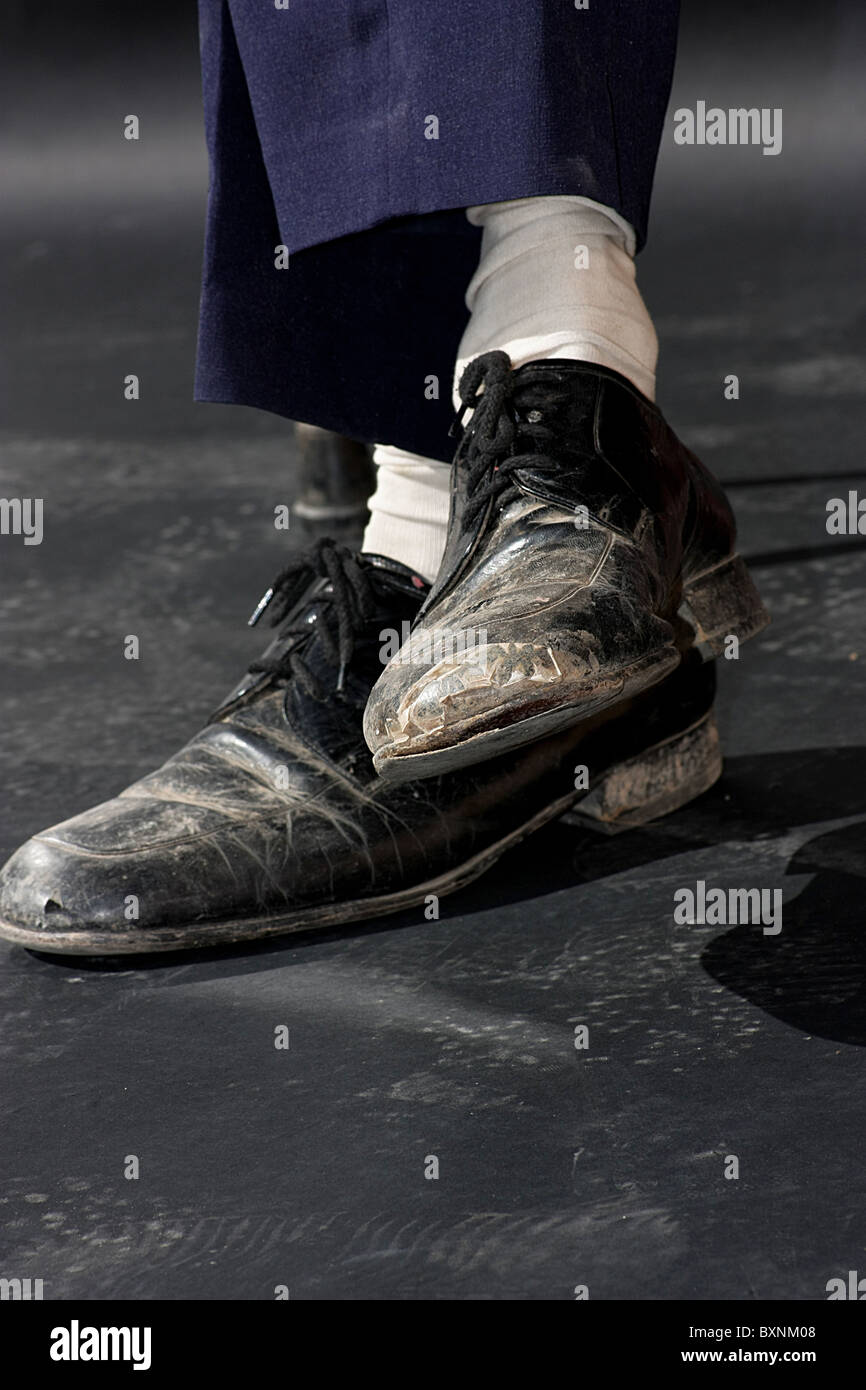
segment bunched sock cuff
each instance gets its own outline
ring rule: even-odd
[[[620,371],[650,399],[654,399],[658,344],[653,324],[636,284],[634,260],[635,233],[617,212],[582,197],[535,197],[468,208],[468,221],[483,228],[480,262],[465,295],[471,317],[459,347],[454,391],[468,361],[492,349],[505,350],[516,368],[534,360],[568,358],[593,362]]]
[[[377,470],[377,487],[369,500],[370,518],[364,535],[363,548],[368,553],[383,554],[406,565],[431,582],[436,576],[444,549],[450,505],[450,465],[378,443],[373,455]]]

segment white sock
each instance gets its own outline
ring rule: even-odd
[[[363,551],[382,554],[403,563],[431,582],[435,578],[444,549],[450,505],[450,465],[387,445],[376,444],[373,456],[377,469],[377,487],[369,501],[370,517],[363,538]]]
[[[459,348],[455,378],[455,409],[459,404],[456,385],[469,360],[493,348],[506,351],[515,367],[540,358],[570,358],[595,362],[619,371],[654,400],[657,334],[635,283],[633,229],[614,211],[583,197],[564,196],[522,199],[468,208],[469,221],[483,228],[481,258],[465,297],[472,314]],[[362,549],[399,560],[432,582],[444,550],[450,503],[450,466],[391,446],[379,444],[374,449],[378,485],[369,502],[370,515]],[[575,258],[587,260],[586,268],[575,268]]]
[[[465,295],[471,317],[459,346],[455,387],[468,361],[492,349],[505,350],[516,368],[530,361],[549,358],[581,359],[613,368],[628,378],[650,399],[654,399],[658,344],[653,324],[636,284],[634,263],[635,235],[630,225],[613,210],[578,195],[528,198],[468,208],[468,221],[483,228],[480,263]]]

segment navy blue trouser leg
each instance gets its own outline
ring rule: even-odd
[[[199,0],[205,116],[211,170],[196,388],[197,398],[252,404],[370,440],[378,439],[442,459],[449,458],[450,374],[466,316],[463,293],[477,261],[479,233],[465,222],[462,209],[471,204],[527,196],[582,194],[617,209],[645,240],[652,179],[675,57],[678,0],[610,0],[579,11],[566,0],[324,0],[282,9],[261,0]],[[277,246],[288,248],[289,267],[277,268]]]

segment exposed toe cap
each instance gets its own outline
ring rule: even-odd
[[[77,857],[58,841],[37,836],[20,847],[0,872],[0,934],[17,941],[25,934],[34,938],[34,945],[58,932],[66,932],[104,925],[104,903],[113,896],[102,889],[95,895],[80,867]],[[117,900],[122,917],[123,895]]]

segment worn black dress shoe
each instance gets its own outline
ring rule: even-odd
[[[713,668],[696,663],[624,710],[470,770],[395,788],[376,776],[362,734],[362,713],[391,632],[414,617],[427,587],[401,564],[321,542],[310,556],[283,572],[256,611],[269,604],[279,624],[276,639],[198,735],[166,763],[112,800],[35,836],[14,855],[0,875],[0,936],[40,951],[98,954],[164,951],[228,943],[353,921],[428,903],[476,878],[522,837],[578,802],[588,823],[607,830],[638,824],[675,808],[712,785],[721,768],[713,712]]]
[[[650,687],[675,669],[690,646],[713,658],[731,635],[744,642],[769,621],[741,558],[736,554],[734,518],[719,484],[669,429],[658,409],[619,373],[580,361],[533,362],[513,372],[506,354],[494,351],[471,362],[459,386],[465,410],[474,411],[457,450],[452,472],[452,506],[445,554],[436,580],[408,640],[377,681],[365,713],[365,735],[379,773],[391,779],[420,778],[460,768],[579,722]]]

